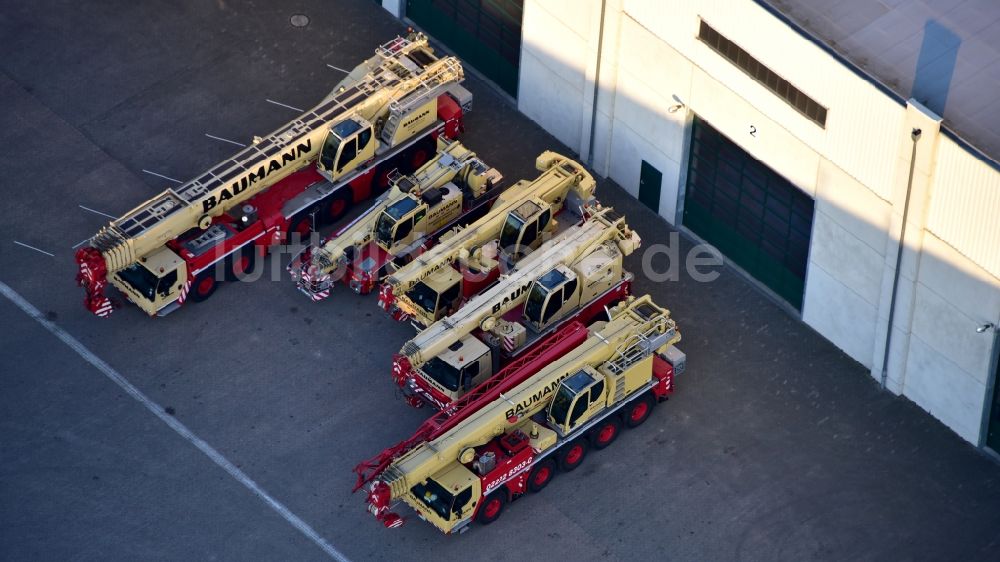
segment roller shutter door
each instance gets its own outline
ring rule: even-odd
[[[801,309],[814,208],[814,200],[761,162],[755,159],[698,117],[694,120],[682,224],[719,249],[728,258],[764,284],[797,309]]]
[[[407,0],[406,15],[430,34],[445,44],[466,62],[488,77],[513,96],[517,95],[519,61],[521,42],[521,27],[523,12],[523,0]]]

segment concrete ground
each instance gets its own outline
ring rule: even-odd
[[[880,391],[867,372],[727,268],[712,283],[697,283],[685,274],[677,282],[653,283],[640,274],[634,292],[649,292],[674,311],[690,362],[674,396],[640,429],[625,434],[612,449],[591,455],[579,472],[558,477],[545,493],[516,502],[496,524],[451,538],[418,521],[387,531],[365,513],[362,496],[350,494],[354,464],[407,435],[427,414],[396,401],[389,378],[390,357],[413,331],[388,319],[370,299],[339,291],[324,303],[309,303],[287,280],[221,287],[213,298],[154,321],[130,306],[102,322],[83,310],[71,250],[108,220],[79,206],[116,216],[169,185],[143,169],[184,180],[226,156],[233,147],[203,135],[242,140],[270,131],[296,114],[265,99],[305,108],[322,97],[342,76],[325,65],[350,67],[404,27],[371,1],[82,1],[6,2],[0,13],[0,167],[4,200],[0,234],[0,281],[39,309],[40,319],[25,313],[10,293],[0,300],[0,459],[0,558],[7,560],[317,560],[340,556],[353,560],[566,559],[791,560],[814,559],[995,559],[1000,548],[1000,468],[908,401]],[[533,156],[545,149],[567,150],[475,79],[468,80],[476,98],[465,141],[511,179],[534,177]],[[599,197],[625,212],[648,246],[669,240],[670,227],[612,183],[603,182]],[[300,12],[312,18],[307,28],[291,27],[289,17]],[[642,271],[638,253],[629,259],[631,271]]]

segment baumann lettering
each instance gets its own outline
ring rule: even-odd
[[[217,195],[213,194],[203,200],[203,212],[207,213],[223,202],[235,198],[255,183],[263,180],[274,173],[280,170],[287,164],[296,162],[313,149],[311,139],[306,139],[305,142],[297,144],[294,148],[280,155],[280,158],[276,157],[269,160],[267,164],[262,164],[256,171],[252,171],[238,181],[233,183],[229,188],[223,188]]]
[[[526,292],[532,283],[528,282],[512,291],[509,295],[505,296],[500,302],[493,304],[492,313],[496,314],[503,308]]]
[[[526,399],[517,404],[513,408],[509,408],[505,413],[505,417],[509,419],[515,416],[520,418],[523,412],[527,411],[534,405],[544,400],[556,390],[564,379],[568,377],[570,373],[565,373],[556,380],[536,392]]]

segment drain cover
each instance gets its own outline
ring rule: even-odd
[[[290,22],[292,26],[297,27],[304,27],[308,25],[310,21],[309,17],[304,14],[295,14],[290,17]]]

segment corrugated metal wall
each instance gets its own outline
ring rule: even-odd
[[[938,150],[931,204],[928,218],[927,229],[994,276],[1000,278],[1000,172],[970,153],[949,137],[942,136]]]

